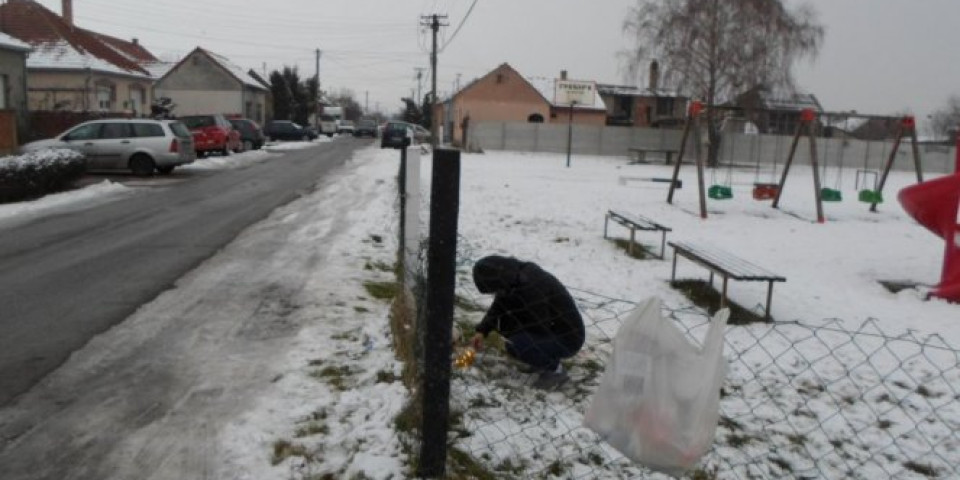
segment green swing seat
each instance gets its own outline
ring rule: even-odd
[[[731,186],[719,185],[714,185],[709,188],[708,193],[709,198],[717,200],[725,200],[733,198],[733,194]]]
[[[859,201],[866,203],[876,204],[883,203],[883,197],[881,192],[876,190],[864,189],[859,192]]]
[[[821,192],[821,200],[828,202],[837,202],[842,201],[842,194],[839,190],[828,188],[822,188],[820,194]]]

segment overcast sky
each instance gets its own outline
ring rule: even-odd
[[[321,49],[320,76],[324,89],[349,88],[361,103],[392,113],[401,107],[399,99],[417,88],[415,67],[429,68],[429,33],[418,26],[421,14],[447,14],[450,26],[442,29],[440,44],[450,43],[439,57],[438,90],[449,93],[459,78],[462,85],[507,61],[526,76],[556,77],[563,68],[574,78],[609,83],[623,82],[615,52],[628,47],[620,26],[633,0],[389,0],[278,0],[268,1],[202,0],[167,0],[143,3],[108,0],[73,0],[75,21],[82,27],[127,39],[137,37],[149,50],[164,58],[177,58],[199,45],[226,56],[241,66],[268,71],[296,64],[304,77],[315,74],[315,49]],[[817,95],[826,110],[883,114],[912,111],[922,120],[952,94],[960,94],[960,56],[955,51],[957,22],[960,17],[960,0],[808,0],[818,12],[827,32],[822,52],[815,62],[798,64],[796,71],[800,88]],[[62,0],[39,0],[43,4],[59,14]],[[429,89],[429,69],[423,76],[423,91]],[[473,12],[463,21],[473,3]]]

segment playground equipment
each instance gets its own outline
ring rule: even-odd
[[[918,184],[902,189],[897,196],[905,211],[930,231],[945,239],[944,259],[940,282],[930,294],[954,302],[960,302],[960,135],[958,135],[956,165],[955,174]]]
[[[679,171],[682,164],[687,144],[692,131],[695,135],[695,139],[694,143],[697,171],[700,214],[701,218],[707,218],[705,186],[703,172],[704,165],[700,137],[700,117],[704,109],[702,102],[696,101],[692,101],[688,107],[687,116],[679,150],[671,179],[670,187],[668,192],[667,203],[673,204],[673,197],[679,181]]]
[[[923,183],[923,177],[916,131],[916,125],[914,117],[910,116],[904,116],[899,125],[897,135],[886,164],[879,181],[876,190],[872,192],[860,191],[860,200],[871,204],[870,211],[877,212],[877,204],[882,203],[882,193],[887,177],[899,150],[903,137],[909,133],[910,136],[915,169],[918,183]]]
[[[818,163],[816,142],[813,132],[813,123],[816,118],[816,115],[813,110],[808,108],[801,112],[800,119],[789,152],[788,157],[785,163],[784,169],[772,207],[779,208],[779,202],[781,198],[784,186],[794,159],[801,136],[806,133],[809,141],[811,166],[814,180],[814,186],[816,202],[817,218],[818,223],[825,223],[825,218],[823,213],[822,200],[822,191]]]

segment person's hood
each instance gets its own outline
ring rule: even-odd
[[[473,269],[473,277],[475,284],[480,292],[485,294],[489,294],[507,290],[517,284],[520,271],[525,263],[514,258],[494,255],[485,257],[477,261]]]

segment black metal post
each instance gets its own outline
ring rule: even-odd
[[[459,205],[460,165],[460,151],[446,149],[439,149],[433,152],[433,158],[428,257],[425,330],[423,347],[424,359],[421,394],[422,420],[422,439],[418,477],[442,478],[445,470],[449,404],[452,345],[452,333],[456,272],[456,247]]]

